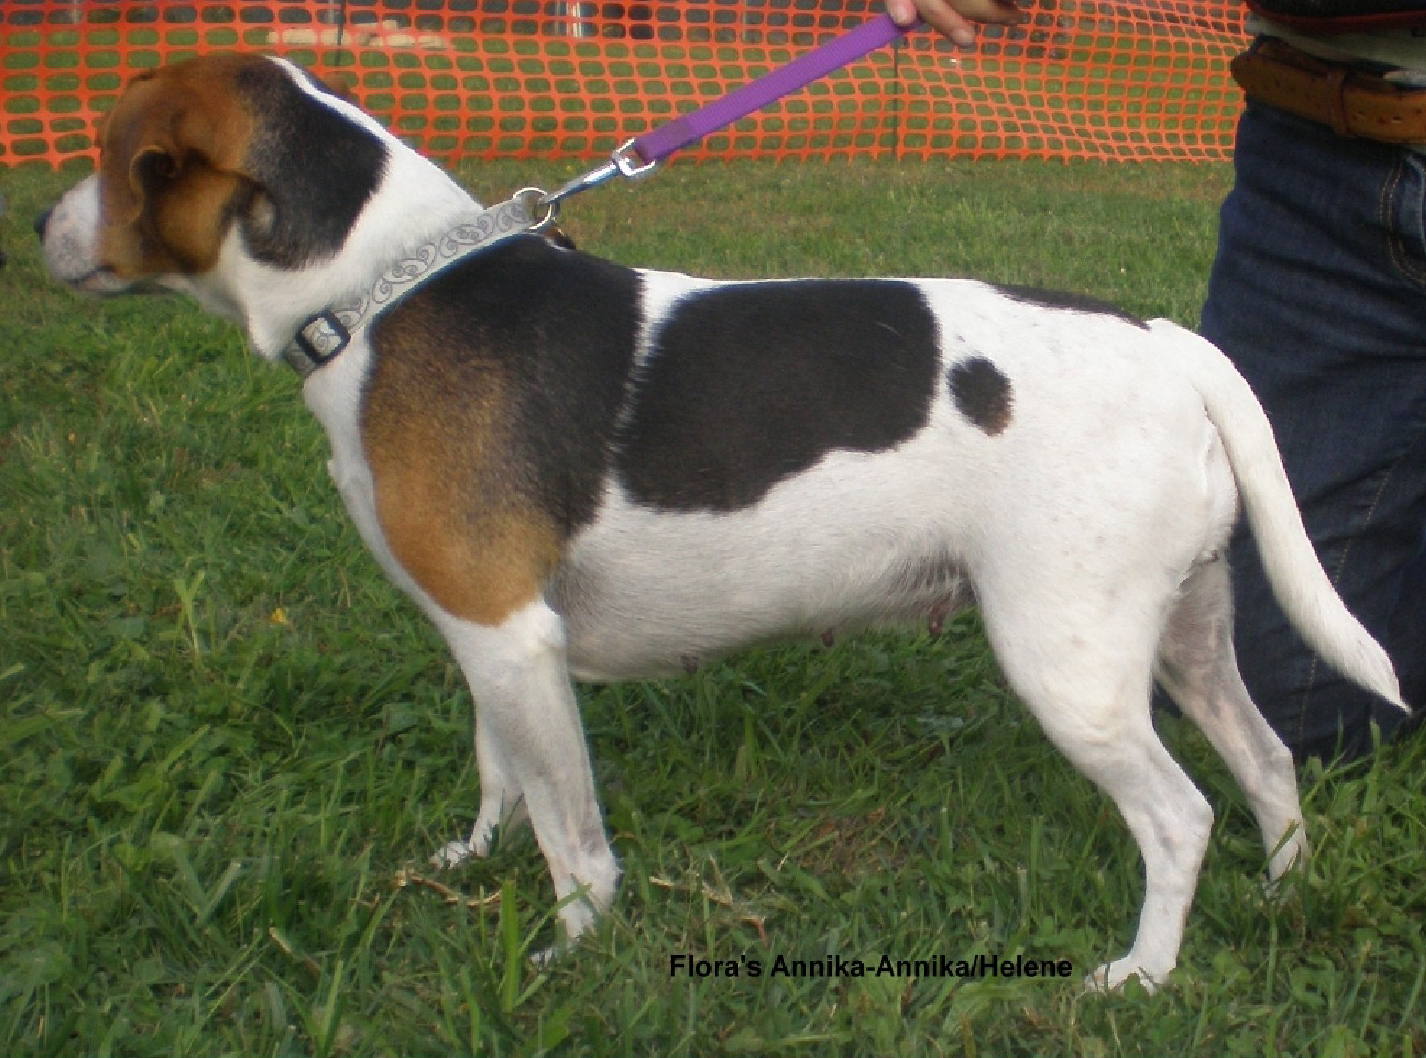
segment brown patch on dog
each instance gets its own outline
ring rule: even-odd
[[[407,303],[383,317],[376,343],[378,351],[365,392],[362,416],[363,447],[374,480],[376,511],[388,548],[415,582],[449,614],[493,626],[539,595],[560,558],[561,535],[553,520],[531,499],[511,442],[514,428],[506,412],[513,387],[501,365],[460,350],[458,340],[442,332],[441,324]]]
[[[257,122],[244,104],[236,83],[241,71],[264,61],[257,56],[217,55],[174,65],[137,76],[125,89],[101,128],[101,260],[120,277],[134,278],[167,272],[197,273],[213,267],[236,198],[243,189],[242,168]]]

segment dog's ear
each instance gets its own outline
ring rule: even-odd
[[[125,279],[166,272],[200,273],[214,266],[227,233],[240,229],[247,253],[266,264],[294,271],[338,252],[385,172],[386,148],[379,135],[326,92],[313,90],[296,68],[255,54],[213,54],[153,71],[131,82],[115,105],[103,132],[101,162],[101,251],[105,264]]]
[[[115,178],[122,167],[130,200],[126,216],[132,218],[156,183],[177,178],[191,165],[203,165],[222,172],[239,173],[252,135],[253,118],[230,87],[226,92],[218,79],[184,76],[191,72],[180,66],[139,75],[130,84],[103,123],[101,133],[105,163],[112,167],[107,175]]]
[[[199,271],[212,263],[235,195],[243,188],[242,166],[252,134],[253,118],[234,92],[222,92],[221,79],[195,76],[182,65],[143,74],[130,83],[104,122],[101,133],[101,177],[105,259],[120,275],[133,276],[168,270]]]

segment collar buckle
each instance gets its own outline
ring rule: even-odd
[[[308,319],[297,332],[292,343],[285,352],[287,361],[304,379],[340,355],[350,343],[352,334],[332,310],[326,310]]]

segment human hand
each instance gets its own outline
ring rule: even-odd
[[[919,18],[959,45],[965,47],[973,45],[976,38],[975,22],[1012,23],[1023,21],[1024,15],[1013,0],[886,0],[886,11],[898,25],[909,26]]]

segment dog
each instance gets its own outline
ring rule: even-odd
[[[481,801],[472,833],[437,852],[444,864],[488,854],[496,830],[529,821],[554,881],[565,944],[583,934],[614,898],[619,872],[601,817],[572,683],[660,677],[768,639],[925,622],[933,627],[974,601],[1005,678],[1062,752],[1115,802],[1146,864],[1145,900],[1131,950],[1089,975],[1095,987],[1161,983],[1175,966],[1213,812],[1155,734],[1149,701],[1155,677],[1222,755],[1255,811],[1273,880],[1308,853],[1291,756],[1252,704],[1237,672],[1225,547],[1242,505],[1284,609],[1307,641],[1343,674],[1403,708],[1390,660],[1337,597],[1306,536],[1266,418],[1247,385],[1214,346],[1168,321],[1142,321],[1082,300],[964,279],[717,281],[625,267],[550,243],[530,224],[485,207],[357,107],[283,59],[229,53],[142,73],[120,95],[101,132],[101,163],[38,223],[50,272],[79,291],[110,295],[149,285],[180,291],[241,326],[257,355],[298,367],[305,400],[330,437],[330,474],[374,557],[441,630],[473,692]]]

